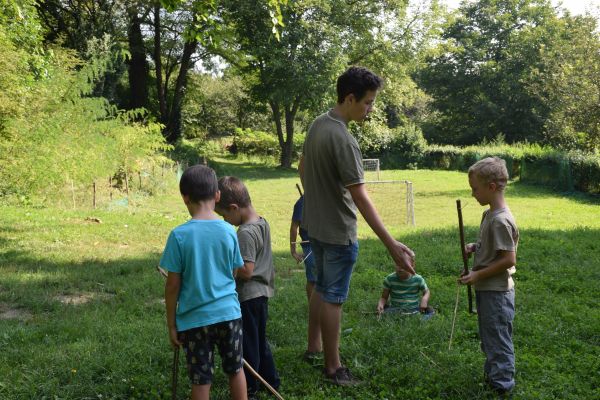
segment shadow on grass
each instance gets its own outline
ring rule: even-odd
[[[287,178],[298,178],[298,172],[296,168],[281,168],[275,165],[264,163],[266,164],[258,164],[252,161],[239,161],[232,157],[223,159],[221,158],[212,162],[211,167],[216,171],[218,176],[233,175],[245,181],[265,180]]]
[[[516,197],[540,199],[541,198],[565,198],[582,204],[593,205],[600,205],[600,195],[586,193],[574,191],[575,192],[565,192],[557,191],[547,187],[524,182],[514,182],[509,185],[509,195],[512,195]],[[599,212],[599,218],[600,216],[600,210]]]
[[[0,253],[0,300],[31,310],[34,316],[29,322],[4,321],[0,326],[0,347],[6,360],[0,367],[0,396],[6,399],[54,397],[69,398],[95,397],[100,394],[132,399],[168,398],[170,359],[164,324],[163,280],[155,271],[157,255],[108,261],[89,259],[73,262],[57,262],[13,249]],[[287,399],[476,398],[488,396],[480,381],[483,358],[478,347],[476,318],[466,314],[466,296],[463,288],[459,292],[459,308],[452,349],[447,348],[457,289],[455,281],[462,267],[456,228],[404,232],[400,238],[416,252],[417,271],[426,279],[432,294],[431,303],[440,311],[435,318],[425,323],[420,320],[394,317],[377,320],[372,312],[380,295],[382,278],[393,271],[393,265],[382,244],[376,239],[362,240],[348,301],[344,307],[341,347],[344,362],[365,382],[357,388],[340,388],[324,384],[319,371],[301,362],[300,355],[305,348],[306,310],[304,276],[301,272],[282,277],[282,268],[293,264],[287,252],[274,252],[277,265],[276,295],[270,302],[269,336],[282,379],[282,393]],[[522,229],[516,279],[517,305],[514,338],[517,355],[517,395],[521,398],[561,398],[565,392],[572,398],[589,398],[595,377],[593,368],[600,354],[599,320],[600,229],[575,228],[562,230]],[[58,294],[111,293],[78,306],[61,303],[55,299]],[[215,398],[226,398],[224,376],[217,372]],[[4,228],[0,240],[2,246],[12,245]],[[182,392],[186,391],[187,381],[183,370],[180,379]],[[468,229],[467,236],[476,235],[476,229]],[[31,385],[31,379],[44,384]],[[544,377],[538,374],[543,365]]]
[[[358,262],[353,275],[349,299],[344,308],[341,347],[342,354],[349,367],[367,382],[353,392],[359,398],[379,398],[399,396],[410,398],[479,398],[490,395],[481,384],[483,357],[479,350],[476,317],[467,315],[466,290],[463,286],[458,291],[459,299],[457,319],[452,350],[447,349],[457,291],[456,281],[462,268],[457,231],[449,228],[420,232],[404,233],[400,239],[416,252],[416,269],[426,280],[431,291],[431,305],[438,309],[438,315],[424,324],[420,319],[395,317],[378,320],[373,313],[381,292],[383,278],[394,270],[392,261],[379,241],[373,239],[361,240]],[[530,393],[538,393],[539,398],[558,398],[567,392],[574,398],[586,399],[593,390],[594,373],[588,367],[600,356],[598,331],[600,318],[599,298],[600,264],[600,229],[576,228],[561,230],[522,229],[516,276],[516,308],[514,340],[517,351],[517,388],[515,394],[521,398],[536,398]],[[275,313],[270,321],[280,337],[295,324],[286,317],[282,323]],[[281,297],[276,300],[278,309],[301,313],[296,301]],[[283,347],[304,345],[287,336],[281,343]],[[303,385],[310,386],[312,380],[299,377]],[[541,365],[546,366],[543,379],[538,374]],[[418,391],[402,390],[417,385]],[[570,365],[566,371],[561,365]]]
[[[518,182],[508,184],[507,192],[507,196],[510,200],[510,197],[540,200],[543,199],[567,199],[579,203],[589,205],[600,205],[600,196],[596,195],[579,192],[557,192],[542,186]],[[463,205],[470,201],[476,201],[471,197],[471,192],[467,185],[464,189],[446,190],[428,190],[425,188],[420,188],[417,183],[414,188],[414,193],[415,197],[449,197],[462,200]],[[600,218],[600,209],[598,212],[598,218]]]

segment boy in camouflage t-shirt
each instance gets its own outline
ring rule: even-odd
[[[512,325],[515,308],[515,294],[512,276],[515,272],[516,256],[519,234],[514,218],[508,207],[504,198],[504,189],[507,183],[508,177],[505,161],[496,157],[489,157],[476,162],[469,170],[469,183],[472,189],[472,194],[480,205],[489,205],[489,209],[483,212],[478,241],[465,246],[467,253],[475,253],[474,266],[471,271],[460,278],[460,283],[473,285],[475,289],[481,347],[487,357],[484,366],[484,379],[493,390],[500,394],[507,394],[514,388],[515,362],[512,338]]]

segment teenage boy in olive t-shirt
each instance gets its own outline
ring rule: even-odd
[[[336,107],[315,119],[308,132],[299,166],[301,177],[305,186],[305,201],[301,226],[309,232],[309,238],[315,260],[317,282],[310,300],[308,336],[308,348],[304,357],[321,352],[320,331],[322,335],[322,346],[325,362],[324,375],[326,380],[339,385],[350,385],[358,383],[348,369],[341,364],[339,354],[339,336],[343,304],[347,298],[351,276],[358,254],[356,208],[360,211],[364,218],[386,247],[396,264],[414,274],[413,261],[414,253],[407,247],[393,238],[383,224],[366,191],[362,166],[362,157],[357,141],[349,134],[347,126],[350,121],[363,121],[372,110],[377,92],[382,87],[382,79],[365,68],[352,66],[338,78],[336,87],[338,99]]]

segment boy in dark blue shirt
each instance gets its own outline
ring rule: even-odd
[[[300,226],[301,224],[304,201],[304,197],[302,194],[301,196],[294,205],[290,229],[290,250],[291,254],[298,263],[304,261],[306,280],[306,292],[309,302],[316,280],[314,268],[314,260],[308,236],[308,232]],[[298,254],[296,250],[298,242],[300,244],[303,252],[303,254]],[[297,242],[298,234],[299,234],[301,241]]]
[[[290,230],[290,250],[291,254],[298,263],[304,261],[305,272],[306,276],[306,283],[305,288],[308,301],[310,304],[310,299],[314,289],[317,278],[316,275],[314,260],[307,230],[301,227],[302,216],[304,204],[304,198],[303,193],[294,205]],[[307,350],[303,356],[304,360],[311,363],[322,361],[322,351],[316,351],[312,352]],[[309,338],[314,337],[316,341],[321,342],[320,324],[309,325]],[[296,250],[298,243],[300,243],[303,254],[298,254]],[[298,233],[302,241],[298,242]]]

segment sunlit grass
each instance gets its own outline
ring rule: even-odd
[[[153,197],[145,197],[126,209],[77,209],[0,206],[0,316],[2,307],[29,313],[31,319],[0,319],[0,399],[168,399],[171,358],[165,329],[162,280],[154,270],[170,229],[188,219],[174,176],[165,176],[166,192]],[[427,280],[438,315],[426,324],[417,319],[385,318],[379,321],[371,314],[379,297],[382,278],[392,270],[391,260],[370,229],[360,225],[360,253],[343,319],[341,350],[344,361],[366,383],[352,390],[324,385],[319,372],[300,361],[305,346],[306,308],[303,273],[289,255],[289,224],[299,181],[296,171],[267,167],[252,160],[219,159],[214,165],[220,174],[239,175],[247,184],[255,207],[271,224],[274,258],[277,271],[276,295],[270,302],[269,336],[282,380],[282,393],[286,399],[363,399],[484,398],[490,395],[480,382],[483,356],[479,351],[476,318],[467,314],[464,288],[459,292],[459,311],[451,350],[447,349],[457,287],[455,281],[461,265],[455,200],[462,199],[467,240],[474,240],[483,209],[471,197],[465,173],[421,170],[382,171],[381,179],[413,181],[416,228],[396,221],[389,226],[397,237],[416,251],[417,269]],[[600,323],[600,199],[579,194],[562,194],[516,182],[509,184],[506,195],[521,232],[516,279],[517,311],[515,322],[515,344],[517,351],[517,399],[585,399],[599,397]],[[213,393],[215,399],[226,399],[224,376],[218,371]],[[180,399],[185,398],[187,383],[183,370],[180,379]],[[78,305],[62,300],[69,296],[90,297]],[[381,208],[395,203],[393,199],[375,204]]]

